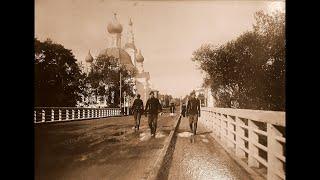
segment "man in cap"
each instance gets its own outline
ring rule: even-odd
[[[193,90],[190,95],[192,97],[188,100],[187,107],[187,111],[186,109],[187,118],[189,115],[189,124],[191,131],[195,136],[196,134],[197,127],[198,117],[200,117],[200,102],[199,100],[195,98],[195,93]]]
[[[147,101],[145,109],[146,117],[148,113],[148,122],[151,132],[151,136],[154,137],[155,137],[157,125],[158,114],[161,113],[162,109],[162,107],[160,103],[159,99],[155,98],[154,96],[154,92],[150,92],[150,97]]]
[[[140,94],[138,94],[136,99],[134,101],[132,107],[133,114],[134,116],[135,124],[134,129],[135,127],[135,131],[138,130],[139,130],[141,115],[143,111],[144,107],[143,106],[143,102],[140,98]]]

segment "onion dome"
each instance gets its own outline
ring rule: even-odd
[[[116,13],[114,13],[114,17],[113,22],[111,22],[107,25],[107,29],[110,34],[114,34],[121,33],[123,29],[122,25],[118,22],[116,15]]]
[[[85,59],[86,62],[88,63],[92,63],[93,62],[93,58],[90,52],[90,49],[88,53],[88,54]]]
[[[133,70],[135,68],[133,64],[132,63],[130,55],[124,50],[123,49],[115,48],[108,48],[101,51],[98,56],[101,57],[99,56],[113,57],[120,60],[120,63],[125,66],[128,70]],[[120,54],[120,58],[119,56]]]
[[[136,48],[134,44],[132,43],[126,43],[124,48],[127,49],[131,49],[136,50]]]
[[[141,53],[141,52],[140,48],[138,52],[136,55],[136,57],[135,57],[137,62],[143,62],[144,60],[144,58]]]

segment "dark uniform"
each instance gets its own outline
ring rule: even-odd
[[[135,123],[135,129],[139,130],[141,115],[143,112],[144,107],[143,106],[143,101],[140,99],[135,99],[133,104],[132,107]]]
[[[184,118],[186,115],[186,105],[184,103],[181,108],[182,108],[181,113],[181,114]]]
[[[149,98],[146,104],[145,111],[145,113],[148,113],[148,123],[151,131],[151,135],[154,136],[155,136],[156,131],[157,127],[157,125],[158,113],[162,111],[162,107],[158,99],[153,97],[151,98]]]
[[[200,117],[200,102],[199,100],[195,98],[191,98],[188,102],[187,107],[187,116],[189,116],[189,122],[190,128],[194,135],[196,134],[197,125],[198,117]],[[194,125],[193,127],[191,126]]]
[[[174,103],[171,103],[170,108],[170,113],[175,113],[175,107]]]

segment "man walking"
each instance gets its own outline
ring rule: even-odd
[[[174,116],[175,110],[175,104],[172,102],[171,101],[170,108],[170,116]]]
[[[144,107],[143,106],[143,102],[140,98],[140,94],[138,94],[136,99],[135,99],[133,103],[132,108],[133,113],[135,122],[135,131],[138,130],[139,130],[141,115],[143,111]]]
[[[146,117],[148,112],[148,122],[151,132],[151,136],[154,137],[155,137],[157,126],[158,113],[161,113],[162,109],[162,107],[158,99],[154,97],[154,92],[150,92],[150,97],[147,101],[145,109]]]
[[[200,117],[200,102],[199,100],[195,98],[195,94],[194,90],[191,94],[191,98],[188,100],[187,107],[187,111],[186,113],[188,117],[189,115],[189,124],[191,131],[195,136],[196,134],[197,127],[198,117]]]

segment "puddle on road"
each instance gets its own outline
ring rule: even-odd
[[[181,132],[183,133],[178,133],[178,136],[181,137],[191,137],[193,134],[190,132]]]
[[[208,143],[209,142],[208,139],[202,139],[202,142]]]
[[[146,132],[142,133],[138,136],[140,136],[140,141],[146,141],[150,139],[151,137],[150,133],[144,133]]]
[[[144,133],[140,133],[139,137],[140,135],[140,141],[146,141],[150,139],[151,139],[151,135],[150,132],[142,132]],[[164,133],[165,132],[160,131],[158,133],[157,131],[155,138],[157,139],[162,138],[166,136]]]
[[[165,133],[164,135],[162,131],[159,132],[157,132],[155,138],[161,138],[166,136]]]

